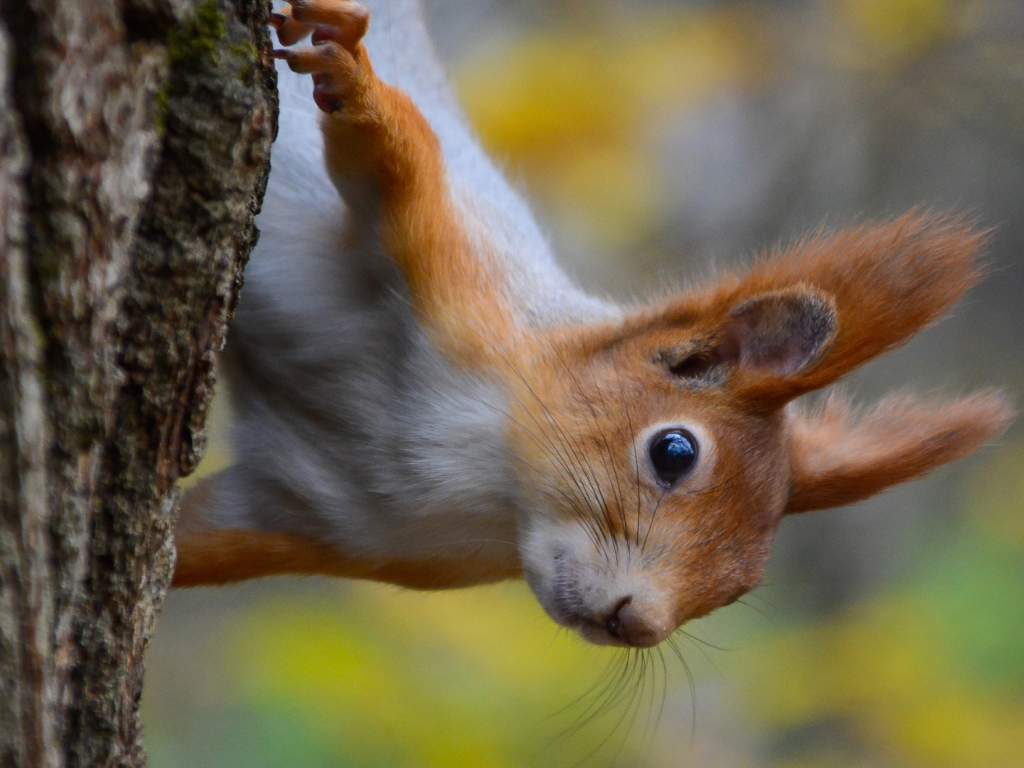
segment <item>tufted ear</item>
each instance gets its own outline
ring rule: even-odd
[[[830,384],[862,364],[902,344],[945,313],[978,280],[980,255],[986,236],[963,219],[910,213],[892,222],[841,231],[831,237],[817,236],[760,262],[740,283],[741,294],[766,288],[777,290],[796,284],[828,298],[835,313],[834,337],[823,352],[793,375],[750,381],[748,394],[757,399],[781,403]]]
[[[827,296],[803,285],[765,293],[742,300],[717,320],[696,349],[690,349],[679,361],[669,361],[670,372],[681,378],[700,378],[723,366],[736,368],[738,378],[748,386],[758,383],[788,379],[814,363],[829,346],[836,334],[837,320],[834,302]]]
[[[893,485],[920,477],[938,466],[962,458],[1003,432],[1014,416],[1013,408],[1001,392],[988,391],[950,402],[922,401],[910,396],[893,396],[882,401],[869,412],[859,415],[843,397],[834,394],[815,412],[793,411],[790,416],[792,491],[787,513],[795,513],[841,506],[865,499]]]
[[[737,399],[751,401],[760,407],[777,408],[806,393],[829,385],[862,364],[902,344],[943,315],[979,277],[980,252],[986,236],[962,219],[910,213],[892,222],[843,230],[831,236],[819,235],[761,259],[743,276],[724,276],[713,288],[685,295],[653,315],[638,315],[636,322],[643,330],[675,327],[696,341],[675,358],[671,352],[663,356],[675,376],[704,377],[711,369],[728,366],[730,387]]]

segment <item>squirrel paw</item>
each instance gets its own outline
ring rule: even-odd
[[[280,43],[289,46],[312,34],[312,47],[275,50],[273,56],[284,60],[295,73],[313,75],[314,101],[323,112],[340,117],[354,118],[357,113],[367,111],[363,98],[371,85],[373,76],[365,48],[361,42],[369,23],[369,9],[360,3],[349,0],[295,0],[289,5],[271,15],[271,25],[276,29]]]

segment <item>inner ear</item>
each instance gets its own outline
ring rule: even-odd
[[[658,357],[673,375],[683,379],[723,383],[725,370],[733,369],[739,374],[740,392],[764,402],[784,403],[808,390],[803,385],[806,372],[820,360],[837,336],[838,318],[834,299],[827,294],[802,285],[786,289],[762,293],[736,302],[714,321],[706,336],[699,336],[683,354],[662,351]]]
[[[834,303],[830,298],[810,289],[795,289],[764,294],[745,301],[729,313],[727,338],[722,351],[733,356],[742,368],[780,377],[792,376],[814,362],[835,337],[839,325]]]

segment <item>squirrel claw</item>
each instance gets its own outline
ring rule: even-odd
[[[311,33],[311,47],[273,50],[273,58],[285,60],[292,71],[301,74],[312,74],[314,82],[313,97],[318,108],[323,112],[345,118],[352,117],[364,110],[363,97],[373,78],[365,49],[361,43],[369,25],[370,11],[365,5],[351,0],[294,0],[291,4],[282,8],[271,17],[270,23],[278,32],[278,39],[283,46],[289,46]],[[343,111],[353,114],[339,115]]]
[[[284,46],[291,46],[311,34],[314,29],[314,25],[295,19],[292,5],[287,5],[270,14],[269,24],[277,33],[279,43]]]

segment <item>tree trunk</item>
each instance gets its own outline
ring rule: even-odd
[[[264,191],[276,121],[275,77],[267,43],[267,0],[0,0],[0,768],[145,765],[137,707],[142,685],[142,656],[172,575],[174,556],[171,528],[177,495],[174,482],[193,469],[201,453],[216,360],[237,299],[243,266],[257,236],[253,221]]]

